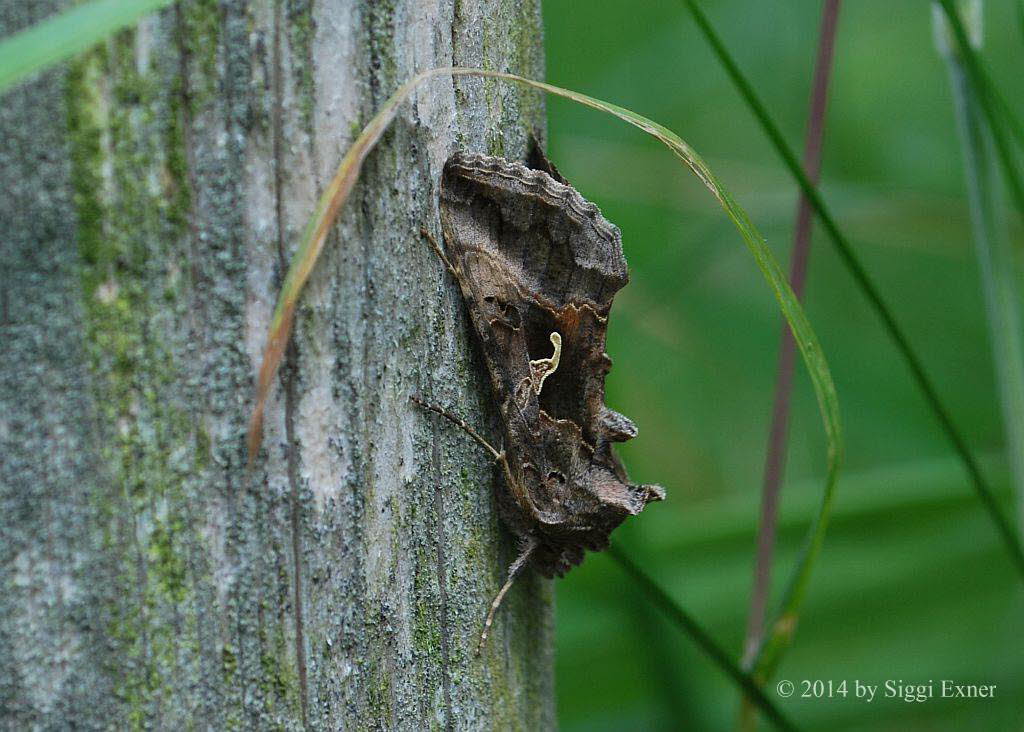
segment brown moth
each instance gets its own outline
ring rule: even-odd
[[[482,647],[502,598],[521,571],[530,564],[547,577],[560,576],[583,560],[585,550],[605,550],[611,532],[628,516],[638,514],[648,502],[665,498],[661,486],[631,484],[611,445],[637,436],[635,424],[604,404],[604,382],[612,362],[604,350],[608,317],[614,295],[628,280],[619,230],[565,181],[534,143],[529,166],[475,153],[456,153],[446,163],[441,184],[440,207],[445,249],[423,232],[460,287],[484,356],[502,418],[502,449],[496,448],[463,420],[440,407],[413,400],[455,423],[492,454],[502,471],[504,490],[496,491],[500,516],[519,540],[519,554],[510,567],[507,581],[491,605],[480,640]]]

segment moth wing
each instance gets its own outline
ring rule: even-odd
[[[595,205],[584,200],[543,156],[533,153],[534,169],[499,158],[459,152],[447,162],[441,184],[441,216],[447,254],[453,264],[483,348],[496,394],[503,406],[510,450],[516,454],[512,490],[516,503],[534,517],[543,533],[553,540],[551,560],[540,563],[559,573],[579,559],[562,555],[554,547],[604,548],[609,533],[628,515],[639,512],[647,501],[660,499],[663,493],[648,486],[631,486],[610,444],[636,436],[634,423],[604,405],[604,381],[612,363],[605,352],[607,318],[615,294],[628,280],[619,230],[604,219]],[[552,353],[554,332],[560,335]]]
[[[605,353],[607,318],[615,293],[629,281],[618,228],[607,221],[595,205],[584,200],[537,150],[533,151],[537,170],[499,158],[469,153],[457,153],[446,163],[441,190],[441,212],[447,250],[455,265],[475,269],[469,279],[476,280],[485,259],[488,263],[487,287],[474,287],[475,302],[487,308],[486,290],[502,291],[500,307],[513,300],[524,341],[512,355],[522,363],[552,356],[550,334],[558,332],[562,340],[561,365],[548,379],[540,395],[540,407],[555,419],[569,419],[582,427],[585,438],[594,448],[635,435],[631,422],[604,406],[604,379],[612,363]],[[499,288],[494,286],[500,278],[505,280]],[[528,357],[522,361],[522,345]]]

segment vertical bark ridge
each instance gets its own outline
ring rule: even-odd
[[[291,537],[294,637],[294,648],[299,685],[301,718],[303,727],[308,727],[308,688],[304,641],[302,574],[302,555],[300,486],[295,441],[295,371],[298,355],[294,341],[288,344],[281,374],[282,387],[284,391],[284,413],[287,456],[288,487]],[[273,88],[274,106],[272,115],[273,123],[274,191],[278,250],[282,272],[287,269],[286,238],[283,205],[283,168],[285,163],[282,147],[284,133],[282,115],[284,105],[281,51],[282,17],[282,0],[275,0],[273,27]]]

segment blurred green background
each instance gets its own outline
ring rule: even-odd
[[[620,450],[633,479],[665,485],[669,497],[617,531],[618,541],[736,657],[741,650],[750,590],[762,473],[781,317],[742,240],[709,194],[658,143],[606,116],[550,97],[550,156],[575,186],[621,228],[633,283],[619,295],[610,329],[608,403],[636,420],[641,436]],[[944,679],[998,685],[995,700],[779,699],[771,685],[769,695],[801,728],[845,730],[1024,729],[1024,589],[961,467],[890,342],[825,237],[816,230],[806,297],[807,311],[825,349],[839,393],[846,432],[846,458],[833,521],[795,639],[776,679],[922,683]],[[848,2],[841,11],[825,137],[822,188],[833,212],[885,296],[1007,507],[1012,508],[987,328],[964,191],[962,162],[946,68],[933,45],[930,3]],[[785,265],[791,243],[797,189],[679,1],[628,3],[549,0],[544,4],[548,81],[629,107],[670,127],[697,149],[749,213]],[[734,725],[739,699],[733,685],[650,605],[610,558],[595,553],[557,585],[559,719],[565,730],[724,729]],[[771,2],[705,0],[701,4],[795,148],[801,150],[822,3],[818,0]],[[797,374],[775,575],[776,598],[824,487],[825,437],[803,366]],[[1012,2],[986,2],[984,56],[1004,94],[1020,107],[1024,42]],[[1011,235],[1021,241],[1020,221],[1013,220]]]

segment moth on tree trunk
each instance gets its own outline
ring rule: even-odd
[[[425,231],[431,244],[460,287],[485,359],[502,418],[501,448],[496,447],[463,420],[440,407],[416,401],[454,422],[490,452],[500,467],[503,488],[498,493],[498,507],[504,521],[519,540],[520,552],[509,569],[509,578],[491,605],[481,638],[482,645],[505,593],[525,566],[532,566],[546,577],[560,576],[583,560],[585,550],[601,551],[608,546],[609,535],[627,516],[639,514],[647,503],[665,498],[661,486],[631,484],[611,445],[637,435],[633,422],[604,404],[604,380],[612,365],[605,349],[607,322],[614,295],[628,280],[619,230],[567,183],[534,143],[530,157],[532,167],[481,154],[457,153],[445,165],[441,187],[441,213],[445,250]]]

